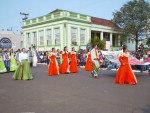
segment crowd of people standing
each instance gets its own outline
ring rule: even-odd
[[[100,67],[104,60],[103,56],[100,51],[97,47],[97,45],[93,45],[92,48],[87,49],[84,51],[79,51],[78,54],[73,46],[70,52],[68,52],[68,48],[66,47],[61,51],[58,49],[53,48],[49,51],[45,52],[43,56],[40,56],[39,54],[34,47],[27,50],[25,48],[19,49],[20,50],[14,52],[13,49],[7,50],[3,50],[0,54],[0,73],[9,72],[15,71],[14,72],[13,79],[16,80],[29,80],[33,79],[30,66],[31,67],[36,67],[37,65],[38,59],[44,59],[44,62],[47,63],[48,71],[48,76],[57,76],[61,74],[79,73],[78,72],[78,66],[83,66],[84,71],[90,71],[93,78],[98,78],[98,71]],[[123,48],[123,53],[119,56],[119,60],[121,64],[117,73],[115,81],[118,84],[136,84],[137,82],[136,78],[129,63],[128,56],[129,58],[129,53],[127,52],[127,48],[125,45]]]

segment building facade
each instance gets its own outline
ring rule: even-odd
[[[94,17],[87,15],[77,13],[65,10],[56,9],[46,15],[24,21],[23,24],[22,28],[23,36],[24,47],[27,48],[31,47],[31,46],[35,45],[39,51],[45,51],[50,50],[53,46],[57,49],[61,49],[62,50],[64,46],[67,46],[70,51],[71,47],[75,47],[77,49],[82,48],[80,49],[85,49],[87,44],[90,42],[91,38],[98,37],[101,39],[105,39],[106,43],[107,49],[110,49],[110,47],[116,47],[120,46],[119,38],[120,36],[119,32],[114,23],[113,23],[109,20]]]

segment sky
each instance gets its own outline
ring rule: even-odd
[[[29,13],[29,18],[32,18],[44,15],[56,9],[63,9],[76,12],[93,16],[108,19],[112,19],[113,17],[113,12],[114,12],[120,9],[122,5],[128,2],[130,0],[0,0],[0,29],[10,29],[12,26],[12,28],[15,33],[18,29],[19,32],[21,29],[22,21],[22,17],[20,14],[20,12],[24,12]]]

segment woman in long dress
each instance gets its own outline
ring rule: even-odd
[[[3,73],[7,72],[6,68],[5,67],[4,60],[3,62],[3,58],[0,54],[0,73]]]
[[[70,73],[69,66],[69,54],[67,50],[67,47],[64,47],[64,50],[61,55],[61,60],[62,62],[60,66],[60,73],[62,74],[66,74]]]
[[[17,62],[15,58],[15,55],[12,51],[10,54],[10,71],[15,71],[16,70],[18,66],[17,67]]]
[[[19,53],[19,66],[15,72],[13,78],[15,80],[29,80],[33,79],[33,76],[31,74],[30,66],[28,54],[26,52],[25,48],[23,48],[21,53]]]
[[[77,56],[75,50],[75,48],[73,47],[71,52],[70,53],[70,72],[73,73],[77,73],[78,72],[77,61]]]
[[[49,55],[49,60],[50,62],[48,66],[48,76],[60,75],[59,74],[59,68],[58,63],[56,57],[56,52],[55,48],[52,48],[52,50]]]
[[[91,53],[92,65],[93,70],[92,73],[93,77],[98,78],[98,73],[100,66],[99,55],[97,45],[93,45],[93,49],[89,52]]]
[[[116,84],[129,84],[133,85],[137,84],[137,81],[136,76],[135,76],[129,63],[129,55],[127,51],[127,46],[123,46],[123,53],[119,56],[119,60],[121,64],[116,75],[116,79],[115,80]]]
[[[37,58],[37,54],[35,49],[33,52],[33,67],[36,67],[37,65],[37,60],[38,62]]]
[[[89,49],[87,49],[86,59],[85,70],[88,71],[93,71],[93,69],[92,65],[93,63],[92,64],[91,53],[90,54]]]

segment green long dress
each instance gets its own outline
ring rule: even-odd
[[[2,57],[0,55],[0,73],[4,73],[7,72],[7,71],[4,64]]]
[[[10,71],[15,71],[17,68],[18,67],[17,64],[16,60],[14,56],[14,53],[12,53],[10,57],[11,57],[10,60]]]
[[[33,75],[32,77],[30,67],[28,60],[22,60],[14,74],[13,79],[16,80],[29,80],[33,79]]]

